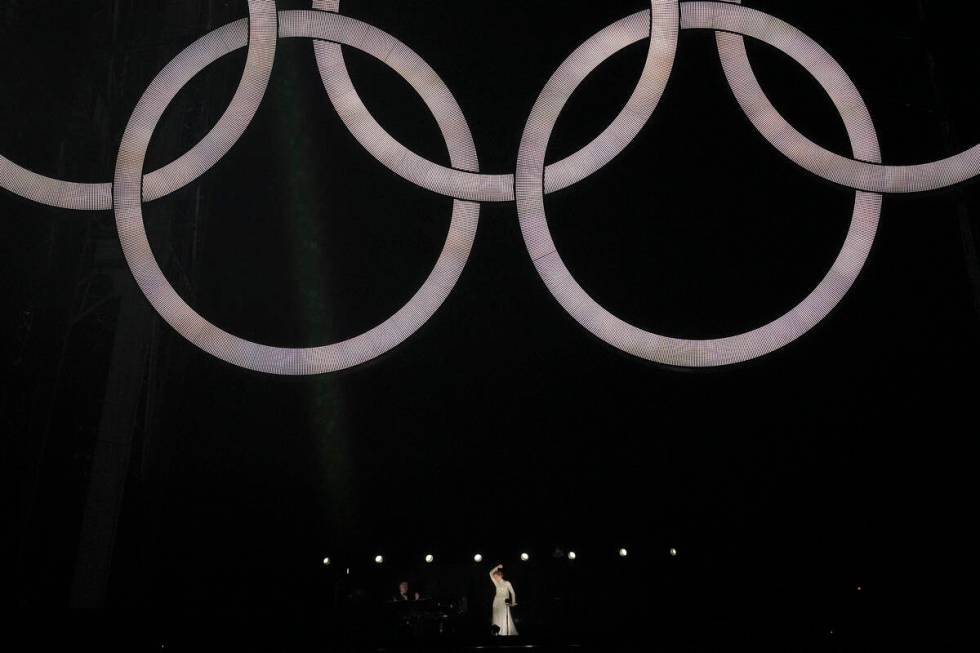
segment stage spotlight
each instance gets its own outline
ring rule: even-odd
[[[425,562],[428,563],[432,563],[434,560],[434,556],[431,554],[427,554],[425,557]]]
[[[619,549],[619,556],[622,557],[627,557],[628,553],[627,549],[623,548]]]
[[[669,554],[674,557],[676,557],[678,553],[677,549],[672,547],[669,550]]]
[[[322,565],[329,566],[331,563],[331,561],[329,557],[325,557],[322,562],[324,564]]]
[[[575,551],[569,551],[567,556],[569,560],[575,560],[577,557]]]
[[[384,557],[380,555],[376,555],[374,559],[375,563],[380,564],[384,562]]]
[[[477,553],[478,554],[475,554],[473,558],[474,562],[475,562],[479,563],[483,561],[483,557],[481,554]]]
[[[522,561],[528,561],[530,556],[529,555],[528,553],[521,553],[520,557]]]

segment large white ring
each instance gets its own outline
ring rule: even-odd
[[[271,75],[278,29],[275,0],[248,0],[249,19],[234,22],[206,35],[184,50],[181,55],[189,66],[192,58],[206,56],[215,60],[238,48],[229,45],[247,39],[249,50],[245,68],[236,92],[222,116],[205,137],[181,157],[158,170],[148,174],[144,180],[143,195],[146,202],[166,196],[200,177],[218,162],[240,138],[257,110]],[[108,210],[112,208],[112,183],[81,183],[58,180],[27,170],[0,155],[0,187],[39,203],[61,208],[83,210]]]
[[[641,11],[618,21],[593,36],[580,47],[583,64],[596,66],[621,49],[653,34],[644,67],[636,87],[623,109],[598,137],[576,153],[547,167],[545,187],[548,193],[566,188],[591,175],[616,157],[636,136],[655,110],[669,76],[661,64],[666,55],[672,59],[677,43],[679,12],[677,0],[651,0],[651,11]],[[340,44],[319,42],[314,44],[316,59],[326,91],[345,124],[362,146],[383,165],[408,181],[441,195],[465,200],[504,202],[514,200],[514,178],[513,174],[489,175],[439,165],[414,153],[387,133],[366,108],[351,80]],[[312,0],[315,8],[335,12],[339,11],[340,0]],[[433,94],[449,94],[441,80],[434,80]]]
[[[804,136],[779,113],[768,99],[752,69],[742,35],[720,31],[716,35],[717,45],[727,79],[738,102],[760,134],[783,155],[812,174],[849,188],[887,194],[912,193],[941,189],[966,181],[980,174],[980,144],[955,155],[925,164],[907,165],[885,165],[875,160],[856,160],[831,152]],[[799,61],[806,59],[808,69],[839,68],[836,64],[828,64],[826,52],[815,52],[808,46],[809,40],[799,39],[798,30],[775,18],[752,17],[744,27],[749,37],[748,30],[764,30],[780,41],[778,46]],[[735,13],[714,21],[727,23],[749,15]],[[714,16],[729,12],[724,6],[712,9]],[[720,0],[726,3],[739,4],[742,0]],[[849,79],[839,84],[853,84]]]
[[[857,192],[851,225],[839,256],[814,291],[788,313],[768,324],[748,332],[724,338],[701,340],[665,337],[636,327],[613,315],[586,293],[571,275],[557,251],[547,224],[543,184],[546,151],[556,120],[572,93],[592,69],[584,65],[581,53],[576,50],[547,82],[533,109],[522,138],[516,173],[517,208],[524,241],[536,268],[551,293],[574,319],[601,340],[627,353],[654,362],[676,366],[705,367],[737,363],[770,353],[801,336],[825,317],[849,290],[866,260],[876,233],[882,198],[877,194]],[[856,88],[836,62],[815,42],[783,22],[765,14],[737,5],[687,1],[681,5],[681,28],[725,30],[750,35],[783,50],[807,69],[827,91],[845,122],[855,156],[870,161],[880,161],[879,147],[870,115]],[[664,58],[661,64],[665,73],[670,71],[671,60]]]
[[[160,315],[180,334],[207,353],[238,366],[257,371],[286,375],[318,374],[347,368],[370,360],[401,343],[429,319],[447,297],[465,265],[477,230],[479,204],[455,201],[448,237],[436,265],[418,292],[394,315],[365,333],[339,343],[313,348],[279,348],[251,342],[220,329],[195,312],[175,291],[159,267],[148,242],[143,221],[140,186],[147,147],[158,122],[175,95],[199,72],[222,55],[224,50],[200,50],[194,44],[163,69],[140,99],[123,135],[114,178],[114,205],[116,222],[124,254],[138,285]],[[356,47],[402,71],[402,66],[392,62],[392,56],[411,70],[405,79],[417,89],[435,76],[427,64],[390,35],[360,21],[336,14],[309,10],[279,12],[280,36],[328,40]],[[459,108],[451,102],[432,107],[445,137],[453,166],[477,170],[477,158],[471,135]],[[244,42],[231,42],[227,51],[243,46]],[[444,119],[454,113],[460,120]]]

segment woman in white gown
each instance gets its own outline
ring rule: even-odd
[[[499,564],[490,571],[490,577],[495,587],[495,594],[492,607],[492,625],[497,627],[497,635],[506,636],[514,636],[518,635],[511,613],[510,607],[516,604],[516,596],[512,584],[504,578],[502,570],[503,566]]]

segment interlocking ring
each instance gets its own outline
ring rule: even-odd
[[[229,44],[247,40],[249,50],[245,69],[238,87],[227,109],[205,138],[177,160],[148,175],[143,182],[143,195],[147,201],[161,198],[183,187],[200,177],[229,152],[251,122],[264,95],[271,74],[277,37],[277,14],[274,0],[248,0],[249,20],[235,22],[210,33],[185,50],[167,68],[175,75],[181,67],[194,67],[198,58],[211,57],[215,60],[243,46],[229,48]],[[112,184],[84,184],[53,179],[24,169],[0,155],[0,187],[33,201],[60,208],[86,210],[108,210],[112,208]]]
[[[530,115],[519,151],[516,177],[517,207],[524,239],[537,271],[554,297],[576,321],[603,341],[623,351],[656,363],[688,367],[702,367],[732,364],[764,355],[793,341],[823,319],[849,290],[867,257],[877,228],[882,196],[858,191],[851,223],[843,248],[833,265],[816,289],[788,313],[768,324],[740,335],[708,340],[671,338],[642,330],[621,320],[602,307],[576,282],[559,255],[548,228],[541,180],[548,141],[559,115],[571,95],[592,69],[580,62],[577,50],[565,61],[544,88]],[[680,28],[725,30],[750,35],[784,51],[806,68],[830,95],[845,121],[855,155],[869,161],[881,160],[872,120],[856,88],[828,54],[805,36],[774,17],[738,6],[711,2],[687,2],[682,5]]]
[[[548,166],[546,184],[549,193],[571,186],[602,168],[631,143],[652,114],[666,84],[669,73],[662,65],[665,56],[671,61],[676,48],[677,0],[651,0],[653,11],[640,12],[618,22],[594,35],[578,49],[588,52],[582,58],[597,65],[626,45],[622,39],[629,34],[640,35],[632,43],[655,33],[638,84],[623,109],[606,129],[586,147],[563,160]],[[445,167],[420,157],[389,135],[370,113],[361,100],[351,80],[339,45],[319,42],[314,45],[317,62],[327,93],[345,124],[361,145],[386,167],[416,185],[445,196],[482,202],[508,202],[514,200],[514,175],[481,175]],[[340,0],[313,0],[314,7],[339,12]]]
[[[515,174],[480,174],[475,144],[462,110],[446,85],[423,59],[395,37],[367,24],[339,14],[340,0],[313,0],[312,10],[277,12],[274,0],[247,0],[249,17],[210,32],[184,50],[157,75],[136,106],[121,141],[112,184],[83,184],[53,179],[31,172],[0,156],[0,187],[37,202],[67,209],[113,210],[125,257],[140,288],[159,314],[186,339],[214,356],[240,367],[275,374],[318,374],[347,368],[367,361],[397,346],[426,322],[452,291],[465,265],[475,237],[481,202],[515,201],[525,245],[547,288],[574,319],[600,339],[634,356],[671,366],[700,367],[732,364],[768,354],[808,332],[840,302],[862,270],[875,236],[884,193],[908,193],[945,188],[980,174],[980,145],[943,160],[912,166],[882,165],[876,133],[867,107],[854,84],[834,58],[803,33],[775,17],[740,5],[740,0],[703,1],[651,0],[651,7],[613,23],[583,43],[563,63],[543,88],[524,127]],[[810,173],[857,191],[850,227],[840,254],[818,286],[789,313],[754,331],[712,340],[690,340],[664,337],[632,326],[608,312],[583,290],[564,265],[548,230],[544,194],[571,186],[605,166],[635,139],[658,105],[671,73],[680,29],[714,29],[724,71],[738,103],[756,129],[778,151]],[[419,186],[454,199],[451,224],[444,247],[428,279],[403,308],[367,333],[336,344],[309,348],[277,348],[244,340],[213,325],[190,307],[170,285],[151,252],[142,218],[142,202],[161,198],[199,178],[233,147],[253,119],[269,82],[278,37],[314,39],[316,60],[328,97],[349,131],[383,166]],[[248,58],[238,89],[222,117],[205,138],[177,160],[143,177],[146,151],[154,129],[173,98],[196,74],[224,55],[248,45]],[[744,35],[766,42],[800,63],[819,83],[843,117],[851,144],[852,156],[841,156],[816,145],[791,126],[770,103],[753,72],[744,45]],[[433,113],[451,155],[449,168],[416,155],[387,133],[365,107],[347,71],[341,45],[353,46],[381,60],[406,79]],[[546,165],[545,156],[553,127],[571,94],[592,71],[619,50],[648,38],[647,58],[635,89],[620,114],[590,144],[563,160]]]
[[[339,370],[365,362],[400,344],[426,322],[446,298],[463,270],[476,234],[480,204],[455,200],[449,233],[437,263],[419,291],[395,315],[365,333],[336,344],[307,348],[280,348],[251,342],[220,329],[194,311],[173,289],[157,263],[147,239],[142,216],[142,204],[139,191],[144,159],[153,132],[166,107],[189,80],[216,59],[191,45],[188,65],[169,66],[155,79],[140,100],[123,135],[114,181],[114,207],[122,248],[136,281],[159,314],[179,333],[206,352],[238,366],[262,372],[293,375],[315,374]],[[279,37],[300,37],[327,40],[355,47],[385,62],[408,81],[431,107],[446,140],[453,166],[474,171],[478,169],[475,145],[460,108],[438,77],[420,57],[390,35],[355,19],[329,12],[307,11],[280,11]]]

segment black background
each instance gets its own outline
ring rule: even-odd
[[[974,527],[978,286],[971,285],[978,190],[969,184],[937,194],[886,198],[878,237],[855,287],[829,317],[798,341],[760,360],[710,372],[669,369],[632,359],[594,339],[558,307],[530,265],[512,204],[484,204],[476,244],[459,284],[436,315],[408,342],[364,367],[322,377],[287,379],[246,372],[204,355],[153,316],[145,333],[151,342],[110,582],[109,613],[137,612],[164,639],[179,624],[243,624],[256,614],[306,624],[329,621],[335,583],[347,568],[364,587],[387,587],[401,576],[482,597],[486,568],[499,561],[514,567],[515,584],[544,615],[552,597],[604,597],[578,629],[596,635],[621,627],[624,616],[655,614],[653,632],[685,624],[689,632],[767,632],[785,626],[795,640],[827,638],[832,629],[882,640],[963,641],[975,612]],[[761,326],[797,304],[823,277],[843,243],[854,195],[797,169],[756,134],[730,96],[710,33],[683,33],[671,83],[651,122],[621,156],[586,181],[548,197],[549,220],[560,252],[583,287],[612,312],[643,328],[679,337],[718,337]],[[431,269],[445,236],[452,201],[422,191],[380,167],[347,133],[322,90],[309,41],[281,41],[268,94],[242,141],[204,178],[144,208],[152,245],[172,283],[204,317],[237,335],[275,345],[304,346],[337,341],[371,328],[407,302]],[[132,327],[118,319],[118,295],[133,292],[109,212],[87,214],[42,207],[3,191],[0,195],[0,319],[5,326],[0,424],[7,461],[9,601],[19,609],[61,614],[68,602],[93,446],[104,403],[114,337]],[[111,180],[119,137],[139,96],[166,61],[206,31],[246,15],[245,1],[0,1],[0,153],[32,170],[78,182]],[[886,163],[930,161],[979,142],[976,47],[965,9],[952,2],[759,2],[749,3],[802,29],[841,61],[871,107]],[[546,80],[576,45],[645,2],[486,2],[346,0],[341,11],[397,35],[445,79],[471,124],[484,172],[511,172],[528,111]],[[241,50],[214,64],[183,90],[157,129],[146,166],[153,170],[184,152],[208,131],[233,94],[246,54]],[[379,122],[416,153],[449,163],[436,124],[407,84],[379,62],[345,49],[354,83]],[[645,56],[645,41],[610,59],[578,90],[559,121],[548,155],[554,161],[582,147],[615,116],[634,86]],[[849,152],[841,120],[812,78],[769,46],[749,43],[752,62],[771,100],[803,133],[836,152]],[[76,321],[83,286],[108,299]],[[555,547],[580,553],[577,561],[545,564]],[[415,569],[426,552],[437,555],[437,569]],[[281,0],[280,9],[306,8],[307,2]]]

